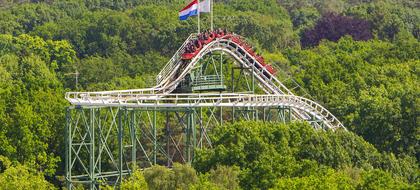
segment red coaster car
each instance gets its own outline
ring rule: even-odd
[[[230,34],[226,34],[226,35],[221,38],[224,39],[231,39],[235,38],[234,35]]]
[[[186,53],[182,55],[182,59],[185,60],[190,60],[195,57],[198,53],[200,51],[195,51],[197,52],[190,53]]]
[[[257,56],[259,55],[255,56],[256,60],[264,67],[268,64],[265,64],[265,61],[263,57],[261,56]]]
[[[240,45],[243,44],[242,40],[240,38],[236,37],[232,37],[232,41]]]
[[[230,34],[227,35],[222,38],[225,39],[230,39],[235,43],[239,45],[248,52],[251,56],[255,56],[255,53],[252,47],[252,46],[249,45],[241,39],[237,37]]]
[[[244,46],[243,46],[248,53],[252,56],[255,57],[255,53],[253,49],[251,49],[253,48],[245,44]]]
[[[216,36],[213,32],[211,32],[209,38],[208,39],[203,41],[202,43],[204,44],[208,44],[214,40]]]
[[[265,67],[267,71],[271,73],[273,75],[275,75],[277,71],[270,65],[266,65]]]
[[[191,60],[193,58],[201,51],[202,47],[202,42],[198,40],[195,41],[196,45],[195,43],[196,50],[194,52],[190,53],[186,53],[182,54],[182,59],[185,60]]]
[[[222,30],[222,32],[220,32],[216,34],[216,38],[221,38],[226,35],[225,34]]]

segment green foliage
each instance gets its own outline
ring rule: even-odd
[[[222,4],[216,5],[214,14],[218,16],[215,19],[215,25],[218,27],[223,27],[242,35],[250,39],[255,43],[260,44],[265,48],[273,52],[286,47],[295,46],[299,44],[296,33],[293,32],[293,26],[287,13],[281,6],[278,6],[273,0],[258,1],[244,0],[246,1],[233,0],[229,6]]]
[[[336,172],[330,169],[324,173],[320,173],[302,177],[286,178],[280,178],[276,183],[273,189],[289,189],[293,190],[308,189],[355,189],[355,181],[349,176],[341,172]]]
[[[393,44],[376,40],[365,42],[357,42],[348,37],[336,43],[327,42],[314,49],[299,51],[291,51],[286,55],[291,62],[293,75],[301,85],[307,89],[312,96],[323,103],[344,122],[344,124],[383,151],[391,151],[398,154],[405,153],[419,158],[419,128],[416,120],[419,108],[416,102],[420,91],[419,86],[418,72],[420,43],[415,40],[401,40],[401,43]]]
[[[151,167],[147,170],[144,171],[144,176],[147,182],[150,189],[157,189],[168,190],[172,188],[173,190],[173,184],[171,184],[171,179],[174,175],[173,171],[170,170],[163,166],[156,165]]]
[[[209,189],[220,190],[224,189],[235,190],[240,189],[238,179],[239,171],[239,167],[234,167],[220,166],[216,169],[198,176],[195,170],[189,165],[184,165],[175,163],[172,169],[161,166],[154,166],[143,171],[137,170],[128,178],[123,180],[121,185],[121,189],[134,189],[138,190],[151,189],[201,189],[205,190]],[[105,189],[113,189],[109,186],[101,186]]]
[[[308,28],[313,27],[318,19],[320,18],[320,14],[316,9],[312,7],[307,7],[309,8],[305,8],[293,9],[290,13],[292,19],[293,25],[299,32],[299,33],[304,30]]]
[[[346,131],[316,131],[310,126],[306,124],[295,123],[288,126],[275,124],[267,124],[259,122],[242,122],[233,124],[222,126],[215,129],[212,133],[211,137],[213,144],[213,149],[198,151],[194,165],[199,172],[207,172],[217,165],[221,165],[238,166],[241,170],[240,175],[240,183],[242,188],[249,189],[265,189],[272,188],[278,178],[286,178],[301,177],[313,175],[320,173],[328,173],[329,168],[340,169],[340,168],[353,167],[362,168],[368,170],[372,168],[379,168],[388,171],[392,171],[395,178],[403,178],[406,180],[415,180],[417,173],[416,161],[391,158],[399,161],[386,164],[389,159],[388,155],[379,153],[373,146],[354,134]],[[405,166],[403,162],[411,163],[414,170]],[[337,180],[336,184],[342,183]],[[343,178],[344,182],[348,179]]]
[[[199,178],[198,182],[190,187],[190,189],[196,189],[194,190],[205,189],[218,189],[223,190],[221,189],[235,190],[240,189],[239,182],[239,177],[240,171],[239,167],[233,166],[235,167],[223,166],[216,166],[216,169],[212,169],[208,172],[200,175]]]
[[[148,189],[148,185],[146,181],[142,172],[143,171],[137,170],[134,172],[133,172],[129,178],[124,180],[121,185],[120,188],[126,190],[143,190]]]
[[[0,94],[2,101],[1,111],[0,136],[0,142],[3,143],[0,149],[0,155],[6,156],[13,161],[18,161],[28,166],[42,170],[49,175],[53,175],[58,162],[60,161],[58,149],[62,137],[58,135],[63,128],[62,123],[64,118],[62,112],[63,108],[66,104],[62,96],[64,91],[55,71],[59,71],[63,66],[73,64],[74,52],[70,47],[69,44],[63,41],[45,41],[38,37],[34,37],[27,35],[21,35],[17,37],[13,37],[9,35],[1,35],[2,51],[0,58],[0,72],[3,72]]]
[[[54,7],[49,6],[43,3],[37,3],[31,4],[25,3],[18,6],[13,6],[6,10],[1,11],[4,16],[1,20],[2,20],[0,27],[0,31],[6,33],[18,35],[32,31],[34,28],[48,22],[55,21],[59,20],[61,18],[66,17],[66,14]],[[4,18],[9,18],[10,20],[3,19]]]
[[[409,185],[398,180],[392,178],[390,174],[380,170],[371,170],[373,171],[363,173],[362,175],[361,184],[360,183],[358,189],[414,189],[414,187],[410,187]]]
[[[167,59],[154,52],[149,52],[145,55],[135,56],[131,56],[127,54],[116,54],[109,58],[106,58],[98,56],[93,56],[82,60],[80,64],[77,67],[79,73],[82,76],[79,81],[82,88],[88,90],[98,90],[121,89],[143,88],[148,87],[154,83],[155,76],[156,76]]]
[[[216,169],[211,169],[209,172],[208,178],[221,189],[227,189],[232,190],[239,189],[239,180],[238,180],[240,169],[239,171],[239,167],[217,166]]]
[[[192,167],[177,165],[171,170],[161,167],[154,167],[143,172],[136,171],[131,178],[126,180],[124,188],[142,189],[147,184],[150,189],[212,189],[289,188],[388,189],[413,188],[405,182],[418,183],[418,161],[420,157],[418,117],[419,113],[419,68],[420,63],[419,22],[420,16],[417,0],[388,0],[384,1],[344,0],[215,0],[215,26],[224,28],[244,36],[264,53],[267,62],[274,63],[292,76],[313,96],[342,120],[347,128],[363,137],[366,141],[352,133],[340,131],[336,133],[316,131],[303,124],[295,124],[288,126],[242,123],[216,129],[212,138],[216,142],[214,150],[201,151],[194,165],[202,174],[197,175]],[[150,87],[159,71],[189,34],[196,31],[197,20],[178,21],[178,10],[185,6],[185,1],[131,0],[126,1],[106,0],[83,0],[31,1],[25,0],[18,3],[10,1],[0,1],[0,94],[0,160],[6,164],[0,165],[0,189],[48,189],[52,186],[44,181],[43,176],[61,175],[65,167],[57,167],[63,160],[63,109],[67,104],[63,96],[65,91],[75,90],[86,91],[124,89]],[[312,49],[300,50],[299,45],[301,31],[313,27],[323,13],[334,12],[370,21],[376,39],[366,42],[356,42],[346,36],[336,43],[324,42]],[[202,28],[209,28],[209,14],[202,14]],[[76,71],[80,73],[77,86],[74,75]],[[19,176],[22,184],[16,183]]]
[[[16,164],[18,165],[12,165],[7,159],[0,157],[0,164],[4,165],[0,169],[4,171],[0,175],[0,190],[7,190],[11,189],[22,190],[32,190],[41,189],[50,190],[57,189],[51,184],[45,180],[43,174],[36,171],[24,165]]]
[[[175,163],[173,166],[172,170],[169,169],[163,166],[153,166],[149,168],[144,171],[144,176],[149,188],[152,189],[170,190],[171,189],[188,189],[189,186],[197,182],[197,175],[195,171],[191,166],[187,165],[183,165]]]
[[[31,36],[26,34],[22,34],[17,37],[13,37],[10,35],[1,35],[0,38],[1,39],[0,46],[1,47],[0,51],[3,55],[6,54],[11,53],[24,56],[28,56],[33,54],[39,57],[48,64],[48,67],[54,71],[62,71],[64,68],[74,64],[76,53],[72,48],[70,44],[66,41],[59,41],[45,40],[37,36]]]
[[[325,173],[319,174],[302,177],[288,178],[282,178],[278,180],[273,189],[293,189],[297,190],[304,189],[414,189],[414,186],[411,186],[397,179],[392,178],[392,177],[389,173],[379,170],[363,171],[356,173],[351,173],[329,170]]]
[[[384,1],[377,1],[379,2],[364,4],[353,7],[345,12],[350,15],[354,15],[360,18],[364,18],[371,21],[374,26],[374,33],[381,39],[389,39],[394,40],[399,32],[407,31],[418,39],[420,38],[420,10],[417,8],[412,8],[390,2]]]
[[[172,169],[174,173],[173,180],[174,189],[188,189],[188,187],[192,184],[196,183],[197,179],[197,175],[195,169],[193,168],[189,165],[174,164]]]
[[[204,176],[200,176],[199,179],[198,183],[191,186],[190,187],[191,190],[223,190],[221,189],[215,184],[211,182]]]

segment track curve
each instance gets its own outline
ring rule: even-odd
[[[196,38],[196,34],[192,34],[188,38],[170,60],[168,63],[157,76],[157,85],[152,88],[114,91],[90,92],[70,92],[66,93],[66,99],[74,105],[79,105],[88,106],[92,105],[99,106],[112,106],[125,104],[131,101],[137,102],[137,105],[148,106],[145,104],[138,104],[146,98],[157,101],[174,95],[171,94],[185,77],[204,56],[215,51],[227,53],[243,66],[253,68],[251,74],[253,74],[267,95],[247,95],[252,98],[263,97],[267,98],[288,97],[288,102],[283,101],[278,101],[276,105],[285,105],[293,107],[293,114],[296,119],[307,120],[313,116],[317,119],[323,121],[326,127],[331,129],[344,128],[341,122],[330,112],[325,108],[314,101],[301,97],[295,95],[271,73],[263,65],[240,44],[232,40],[232,38],[217,38],[203,47],[197,55],[192,59],[188,61],[182,60],[181,57],[184,52],[185,47],[188,42]],[[245,96],[240,94],[235,94],[238,98]],[[195,94],[189,94],[185,96],[191,96],[195,97]],[[124,106],[134,106],[134,104],[128,104]],[[257,102],[253,102],[252,105],[257,105]],[[294,103],[289,104],[292,99]],[[240,38],[238,35],[231,35]],[[219,101],[223,101],[221,98]]]

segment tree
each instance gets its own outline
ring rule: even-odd
[[[390,174],[381,170],[361,171],[356,172],[358,173],[348,173],[349,170],[340,171],[328,170],[327,172],[315,175],[311,175],[306,177],[284,178],[280,178],[273,189],[297,189],[295,190],[304,189],[414,189],[414,186],[410,186],[409,184],[403,182],[398,179],[392,178]]]
[[[143,171],[137,170],[135,170],[128,179],[125,179],[122,183],[120,187],[121,189],[128,190],[144,190],[148,189],[148,185],[146,181],[142,172]]]
[[[344,178],[334,176],[320,180],[312,178],[321,173],[328,173],[332,169],[338,170],[342,168],[351,167],[361,168],[367,170],[374,168],[382,169],[393,172],[393,178],[401,178],[409,181],[417,172],[405,166],[409,163],[416,168],[415,160],[399,159],[396,163],[386,155],[380,153],[373,146],[354,134],[346,131],[317,131],[307,124],[303,123],[296,123],[288,125],[270,124],[259,122],[240,122],[218,127],[211,134],[213,149],[199,151],[193,164],[199,172],[206,173],[217,165],[238,166],[240,170],[239,178],[241,187],[247,189],[257,188],[262,189],[268,189],[274,187],[279,178],[309,177],[303,179],[303,183],[306,179],[318,181],[315,184],[324,184],[322,180],[331,180],[331,185],[338,185],[337,188],[341,188],[340,183],[351,185],[347,177],[340,175]]]
[[[415,65],[418,65],[419,54],[418,52],[420,45],[417,40],[404,40],[396,44],[375,40],[366,42],[356,41],[346,37],[336,43],[328,42],[321,43],[318,47],[302,51],[289,51],[286,55],[290,61],[292,74],[299,83],[318,101],[326,105],[346,126],[362,136],[369,142],[373,144],[381,151],[391,151],[397,154],[408,154],[419,158],[418,129],[414,113],[418,113],[415,95],[419,93],[418,76]]]
[[[332,41],[337,41],[345,35],[351,35],[354,40],[368,40],[372,38],[371,28],[370,23],[364,20],[356,18],[345,16],[340,15],[333,13],[326,13],[317,23],[313,29],[307,30],[303,33],[301,41],[302,46],[307,47],[317,46],[322,39],[326,39]]]
[[[18,24],[17,26],[14,26],[13,34],[20,34],[27,33],[31,31],[36,27],[48,22],[52,21],[56,21],[61,18],[66,17],[66,14],[65,14],[54,7],[49,6],[44,3],[24,3],[18,6],[12,6],[8,11],[11,15],[15,15],[16,20]]]
[[[63,129],[62,123],[64,119],[62,109],[66,104],[62,96],[64,92],[62,85],[55,72],[59,70],[59,66],[71,65],[73,61],[74,52],[65,42],[51,41],[45,41],[40,38],[27,35],[21,35],[17,37],[13,37],[9,35],[0,35],[1,41],[5,45],[1,51],[5,53],[0,57],[0,71],[6,74],[2,77],[2,81],[7,82],[0,92],[1,98],[4,102],[1,106],[0,120],[5,121],[0,124],[0,142],[4,143],[4,148],[0,148],[0,155],[6,155],[10,160],[20,162],[28,167],[42,171],[47,175],[53,175],[60,159],[57,155],[61,153],[59,147],[63,137],[59,135]],[[13,88],[8,87],[11,84]]]
[[[240,171],[239,167],[234,167],[236,166],[231,167],[227,166],[216,166],[216,169],[211,169],[208,174],[208,179],[213,183],[219,188],[222,189],[235,190],[240,188],[239,183],[239,177]]]
[[[314,175],[307,176],[303,177],[285,178],[280,178],[275,185],[273,189],[294,189],[292,190],[309,189],[355,189],[357,184],[354,179],[349,176],[344,174],[345,173],[335,171],[330,169],[325,173]]]
[[[211,169],[209,172],[200,174],[197,183],[190,185],[189,189],[196,190],[205,190],[209,189],[214,190],[220,190],[225,189],[234,190],[241,189],[239,185],[239,178],[240,170],[238,167],[220,166],[216,166],[216,169]]]
[[[389,173],[379,170],[373,170],[368,172],[364,172],[362,176],[361,182],[358,186],[358,189],[414,189],[414,187],[410,187],[410,185],[393,178],[392,177]]]
[[[404,5],[404,3],[396,3],[393,1],[375,1],[375,2],[363,4],[356,6],[352,7],[345,11],[345,15],[353,16],[367,20],[372,24],[372,28],[373,32],[379,39],[390,40],[396,40],[397,35],[401,32],[407,32],[412,34],[415,38],[420,39],[420,32],[419,28],[420,22],[420,11],[417,6],[417,8],[413,8],[409,6]],[[410,1],[404,1],[408,3]]]
[[[175,163],[172,170],[169,169],[163,166],[159,166],[157,165],[147,169],[144,172],[144,176],[149,188],[152,189],[170,190],[171,189],[188,189],[189,186],[197,182],[197,175],[195,170],[191,166]]]
[[[309,8],[301,8],[292,10],[290,13],[292,20],[294,28],[298,30],[299,31],[303,31],[306,29],[311,28],[315,25],[316,21],[320,18],[320,14],[319,13],[315,8],[311,7]]]
[[[157,168],[143,173],[154,188],[235,189],[238,185],[244,188],[271,188],[282,180],[290,184],[316,185],[320,182],[329,183],[331,188],[336,186],[335,178],[346,179],[354,174],[342,173],[343,168],[354,167],[356,171],[371,172],[372,167],[383,171],[370,175],[365,174],[366,183],[361,183],[356,188],[369,187],[399,188],[390,180],[416,182],[420,157],[418,117],[419,103],[418,67],[420,58],[419,27],[420,16],[416,0],[367,1],[363,0],[338,1],[326,0],[215,0],[215,25],[244,36],[265,53],[267,62],[275,62],[284,71],[293,75],[298,83],[340,119],[349,130],[361,135],[363,139],[349,132],[319,133],[302,124],[286,126],[244,123],[229,129],[216,129],[220,133],[213,136],[218,143],[215,150],[200,151],[198,159],[194,164],[201,173],[198,177],[190,166],[175,166],[172,170]],[[32,1],[0,2],[0,52],[0,155],[9,158],[15,168],[23,166],[34,176],[46,175],[49,181],[59,184],[54,176],[59,176],[63,174],[64,149],[62,133],[65,121],[63,109],[68,104],[62,95],[69,90],[90,91],[151,87],[157,73],[190,34],[196,31],[197,19],[179,21],[177,11],[186,5],[183,1],[131,0],[126,1],[104,0]],[[202,30],[210,27],[209,14],[202,14]],[[314,47],[303,50],[299,48],[299,40],[312,42]],[[75,86],[74,72],[79,71],[79,85]],[[136,173],[131,179],[142,181],[140,173]],[[306,39],[304,31],[314,31]],[[5,171],[0,164],[0,173]]]
[[[42,189],[51,190],[55,189],[53,185],[44,179],[43,174],[32,169],[24,165],[18,164],[13,166],[7,158],[0,156],[0,163],[4,166],[0,167],[0,171],[3,170],[0,174],[0,190],[17,189],[15,190],[34,189]]]

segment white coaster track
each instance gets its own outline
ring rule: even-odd
[[[156,87],[145,89],[122,90],[116,91],[86,92],[70,92],[66,93],[66,98],[71,104],[79,106],[136,107],[210,107],[214,106],[221,107],[253,107],[276,106],[290,106],[293,111],[293,118],[301,120],[309,120],[312,118],[322,121],[325,127],[334,130],[340,128],[345,129],[341,122],[331,113],[321,105],[311,100],[295,95],[260,63],[239,44],[234,42],[230,39],[224,39],[218,38],[203,47],[199,53],[194,58],[189,61],[182,60],[181,57],[188,42],[196,38],[196,34],[191,34],[158,75],[156,79],[157,83]],[[218,94],[172,94],[176,87],[204,56],[215,51],[223,52],[232,56],[238,64],[251,69],[250,73],[253,74],[259,85],[266,93],[265,95],[224,93]]]

